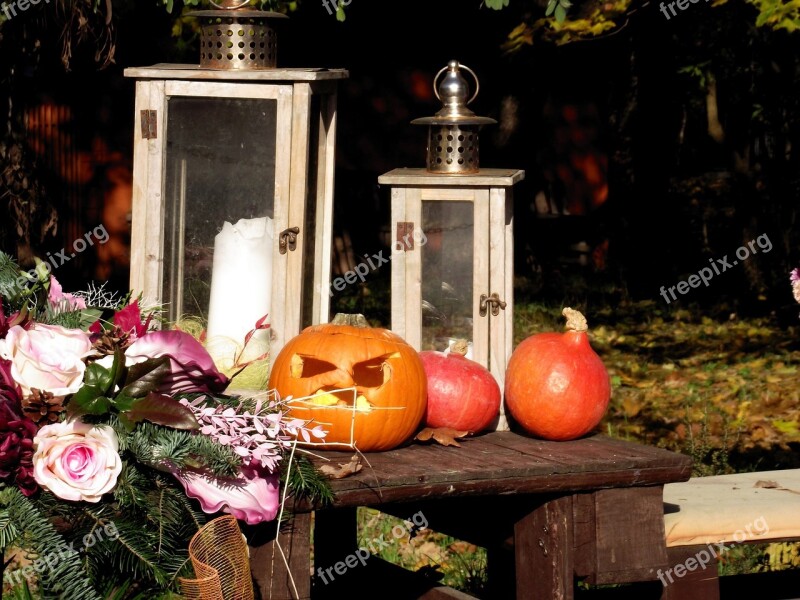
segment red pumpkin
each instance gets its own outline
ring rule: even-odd
[[[486,368],[464,356],[467,348],[465,343],[461,345],[457,344],[449,354],[433,351],[424,351],[419,353],[427,376],[428,403],[424,422],[428,428],[448,427],[458,430],[476,433],[487,429],[499,412],[501,397],[499,386],[490,372]]]
[[[337,315],[332,323],[311,326],[289,341],[274,359],[268,386],[277,390],[281,397],[293,396],[296,400],[289,403],[289,415],[319,424],[329,433],[323,443],[337,445],[331,449],[347,449],[355,447],[363,452],[387,450],[398,446],[416,431],[424,414],[426,402],[426,381],[423,366],[416,351],[399,336],[387,330],[369,327],[362,315]],[[345,388],[356,388],[345,392],[337,391]]]
[[[604,364],[589,344],[586,320],[582,314],[566,307],[563,312],[567,320],[567,331],[563,333],[545,333],[531,336],[522,342],[514,351],[508,365],[505,382],[505,398],[507,409],[514,419],[529,433],[548,440],[567,440],[579,438],[593,430],[603,418],[610,399],[610,381]]]

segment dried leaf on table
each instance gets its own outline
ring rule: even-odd
[[[754,485],[755,488],[776,489],[782,487],[777,482],[768,480],[758,480]]]
[[[348,463],[340,463],[338,467],[339,468],[328,465],[322,465],[318,470],[332,479],[341,479],[357,473],[363,468],[360,456],[355,453]]]
[[[416,435],[415,440],[423,442],[429,441],[432,439],[441,445],[448,446],[453,446],[460,447],[460,444],[455,440],[464,438],[470,435],[470,431],[459,431],[455,429],[446,427],[436,428],[428,428],[426,427]]]

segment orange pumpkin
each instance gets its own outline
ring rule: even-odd
[[[422,363],[416,351],[399,336],[385,329],[370,328],[362,315],[340,315],[330,323],[311,326],[289,341],[274,360],[268,385],[284,397],[291,396],[295,399],[289,403],[289,414],[293,417],[313,421],[329,432],[324,442],[349,448],[355,447],[364,452],[389,450],[401,444],[416,431],[425,413],[427,381]],[[355,388],[355,391],[339,391],[344,388]]]
[[[601,359],[590,346],[586,320],[581,313],[566,307],[562,313],[567,319],[567,331],[563,333],[541,333],[527,338],[514,350],[507,368],[505,382],[505,399],[508,412],[527,432],[545,439],[558,441],[576,439],[592,431],[601,421],[609,404],[611,391],[608,373]]]

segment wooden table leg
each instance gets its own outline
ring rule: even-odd
[[[368,573],[366,567],[370,554],[363,551],[358,555],[357,532],[357,507],[352,507],[319,510],[315,513],[314,534],[314,598],[342,598],[359,587],[359,582],[364,582]]]
[[[547,501],[517,522],[514,527],[516,578],[516,599],[521,600],[541,599],[546,600],[574,600],[574,586],[572,500],[572,496],[564,496]]]
[[[661,600],[719,600],[720,596],[717,559],[713,550],[714,545],[701,545],[697,546],[682,546],[666,548],[670,567],[664,571],[659,571],[658,575],[664,587]]]
[[[285,556],[285,561],[275,541],[275,526],[259,528],[249,534],[251,568],[257,589],[257,598],[264,600],[307,600],[311,598],[310,556],[311,513],[298,513],[290,516],[290,520],[283,526],[278,540]]]

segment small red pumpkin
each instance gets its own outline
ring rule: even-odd
[[[481,365],[465,357],[467,346],[466,342],[458,342],[448,354],[434,351],[424,351],[419,353],[424,367],[428,384],[428,401],[425,419],[426,426],[434,428],[445,427],[476,433],[487,429],[499,413],[501,395],[499,386],[489,371]]]
[[[567,331],[563,333],[542,333],[527,338],[513,352],[507,368],[505,383],[505,399],[508,410],[515,420],[529,433],[548,440],[569,440],[578,438],[592,431],[604,417],[610,398],[610,383],[607,371],[602,361],[591,347],[588,339],[586,318],[579,312],[566,307],[562,313],[567,319]]]

